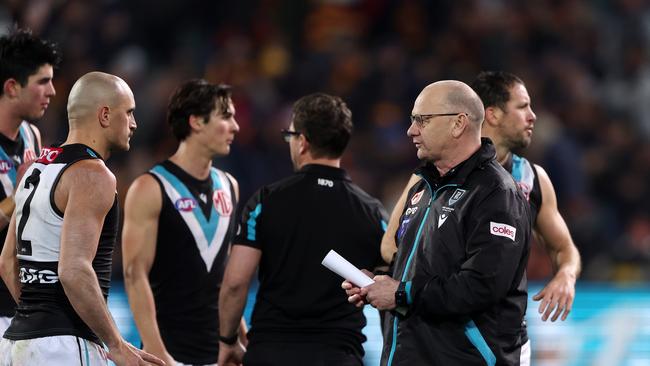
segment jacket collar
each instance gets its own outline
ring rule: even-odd
[[[432,185],[445,184],[455,184],[462,185],[470,174],[477,169],[482,169],[484,165],[491,161],[496,159],[496,150],[491,140],[487,138],[481,138],[481,145],[479,149],[467,159],[456,166],[449,171],[445,175],[441,177],[437,169],[432,163],[428,162],[420,168],[416,169],[415,174],[420,175]]]
[[[314,175],[318,175],[319,177],[332,179],[335,180],[342,180],[351,181],[351,179],[345,170],[338,168],[324,165],[316,164],[307,164],[302,167],[297,173],[301,174]]]

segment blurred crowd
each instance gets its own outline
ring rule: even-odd
[[[71,84],[86,71],[99,70],[119,75],[131,85],[136,96],[138,128],[129,153],[114,156],[109,164],[118,177],[121,198],[133,178],[174,151],[176,144],[164,120],[169,95],[183,80],[200,77],[233,85],[236,116],[241,128],[230,155],[216,162],[239,180],[244,201],[260,186],[291,173],[288,149],[278,132],[290,123],[292,102],[304,94],[321,91],[341,96],[352,109],[356,132],[342,163],[356,182],[390,209],[417,163],[415,149],[406,134],[412,104],[419,91],[430,82],[453,78],[470,83],[480,70],[504,70],[517,74],[526,82],[537,117],[532,145],[520,154],[545,167],[555,185],[560,207],[584,260],[583,280],[650,281],[650,12],[650,3],[643,0],[580,1],[576,0],[447,0],[443,1],[389,0],[240,0],[236,1],[54,0],[4,0],[0,7],[0,32],[4,32],[14,23],[31,28],[36,34],[58,43],[63,53],[63,64],[54,76],[57,95],[39,124],[46,144],[62,140],[67,132],[65,108]],[[537,246],[531,258],[529,277],[537,280],[548,276],[552,268]]]

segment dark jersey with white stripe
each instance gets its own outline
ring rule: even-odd
[[[56,148],[44,148],[39,159],[29,167],[19,185],[16,194],[16,243],[22,289],[16,313],[4,337],[13,340],[18,340],[60,335],[73,335],[101,344],[99,339],[82,320],[75,311],[66,295],[58,277],[58,264],[60,256],[60,243],[64,214],[59,210],[54,201],[54,192],[64,171],[78,161],[89,159],[102,159],[97,153],[87,146],[80,144],[72,144]],[[117,235],[119,211],[116,195],[113,205],[105,217],[96,252],[92,265],[98,279],[105,300],[109,293],[113,249]]]
[[[23,122],[19,129],[19,136],[15,141],[10,139],[0,133],[0,201],[4,200],[6,197],[13,196],[13,191],[16,181],[16,168],[25,161],[34,159],[40,152],[34,131],[28,122]],[[4,282],[0,280],[0,316],[9,317],[14,315],[16,305]],[[0,251],[4,245],[8,227],[0,230]]]
[[[261,342],[289,342],[325,344],[347,347],[363,355],[362,342],[366,340],[361,331],[367,322],[361,310],[349,303],[341,286],[342,278],[321,265],[323,258],[332,249],[359,268],[372,269],[381,263],[380,244],[385,228],[387,215],[381,203],[354,184],[343,169],[314,164],[305,166],[290,177],[262,188],[250,198],[243,210],[239,233],[235,240],[235,245],[246,245],[262,251],[258,273],[260,284],[253,313],[249,335],[250,345]]]
[[[149,173],[159,182],[162,193],[162,209],[159,217],[155,258],[150,271],[149,278],[155,301],[158,326],[165,346],[174,359],[185,364],[212,364],[217,362],[219,329],[218,314],[218,298],[228,252],[236,227],[236,221],[233,217],[236,209],[236,197],[232,183],[225,173],[213,167],[207,180],[198,180],[170,161],[165,161],[151,169]]]

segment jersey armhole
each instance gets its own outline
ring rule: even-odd
[[[539,193],[539,205],[540,209],[543,202],[543,194],[539,180],[539,175],[536,164],[531,164],[534,172],[533,185],[532,190],[535,191],[536,189],[535,190],[536,186]]]
[[[58,173],[52,184],[50,191],[50,206],[54,214],[63,220],[64,214],[56,205],[55,200],[54,194],[55,195],[56,188],[64,172],[70,167],[74,164],[80,161],[90,159],[98,159],[97,157],[87,156],[83,156],[71,162],[66,164]]]
[[[162,182],[158,176],[157,175],[157,174],[151,171],[147,171],[146,174],[147,174],[154,178],[154,180],[158,183],[161,195],[161,208],[162,210],[162,205],[164,205],[165,198],[166,194],[165,188]]]

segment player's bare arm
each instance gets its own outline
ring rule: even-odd
[[[8,231],[2,252],[0,255],[0,274],[12,296],[15,302],[17,303],[20,296],[21,288],[21,284],[19,280],[19,274],[16,243],[15,215],[12,215]]]
[[[540,302],[539,311],[542,316],[542,320],[546,321],[552,313],[551,321],[556,321],[560,315],[562,320],[566,319],[571,310],[575,294],[575,283],[581,269],[580,255],[572,239],[568,228],[558,209],[555,191],[548,175],[543,168],[535,164],[542,193],[542,203],[535,227],[536,232],[541,236],[543,244],[550,257],[554,271],[554,277],[533,299]]]
[[[61,284],[74,309],[81,318],[100,338],[108,346],[110,359],[118,365],[144,365],[148,362],[163,365],[162,361],[131,346],[122,338],[109,312],[92,265],[92,261],[96,253],[98,242],[105,217],[113,205],[115,199],[116,179],[101,160],[85,160],[75,164],[64,172],[54,194],[54,202],[64,215],[61,233],[61,243],[58,273]]]
[[[395,240],[395,235],[399,226],[399,220],[405,206],[407,196],[410,189],[413,185],[421,179],[418,175],[412,175],[411,176],[401,195],[392,210],[386,230],[382,238],[381,247],[381,254],[384,261],[390,264],[397,250],[397,246]]]
[[[125,287],[134,319],[142,341],[144,350],[153,354],[169,364],[173,364],[173,358],[168,352],[161,337],[157,320],[155,304],[149,280],[149,275],[155,256],[159,217],[162,207],[162,193],[159,185],[151,175],[145,173],[133,182],[126,195],[124,214],[124,224],[122,232],[122,253]]]
[[[241,328],[241,319],[245,305],[250,282],[259,264],[261,257],[261,250],[242,245],[234,245],[231,252],[222,283],[219,299],[219,311],[220,335],[224,337],[231,337],[237,334],[238,328]],[[228,345],[220,341],[219,360],[218,364],[224,364],[227,362],[241,362],[242,352],[241,346],[237,342],[232,345]]]

